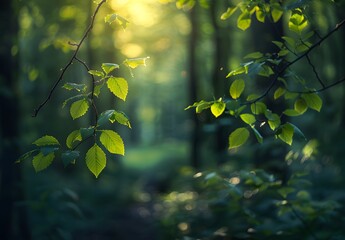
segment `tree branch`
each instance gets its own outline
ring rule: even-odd
[[[107,0],[101,0],[103,1],[99,2],[91,18],[91,21],[89,25],[84,34],[79,42],[80,43],[75,44],[76,48],[67,64],[66,64],[64,68],[62,68],[61,73],[59,77],[51,89],[47,97],[34,111],[32,117],[36,117],[41,109],[45,106],[50,99],[56,88],[63,78],[64,75],[67,70],[72,64],[76,57],[80,49],[80,48],[84,41],[88,36],[94,25],[94,22],[97,14],[100,8],[106,1]]]
[[[327,33],[327,34],[314,44],[305,52],[298,57],[293,60],[294,61],[289,62],[282,67],[274,76],[270,84],[263,94],[251,101],[246,101],[248,102],[244,103],[245,105],[257,102],[267,96],[268,94],[272,89],[278,80],[278,79],[286,70],[287,69],[296,63],[303,58],[308,56],[309,53],[319,46],[334,33],[338,30],[345,25],[345,19],[338,23],[334,29]],[[326,87],[322,84],[323,86],[322,91],[332,87],[331,85]],[[343,82],[343,80],[339,80],[341,81],[336,82],[333,86],[340,83],[341,82]]]

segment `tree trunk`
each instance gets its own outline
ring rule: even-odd
[[[1,141],[0,150],[0,237],[2,240],[13,239],[30,239],[30,234],[28,234],[28,228],[24,209],[14,208],[14,201],[22,200],[23,192],[19,183],[21,176],[20,168],[14,164],[19,152],[18,140],[19,136],[18,128],[20,116],[19,115],[19,98],[17,94],[18,72],[18,47],[17,43],[18,23],[18,13],[19,7],[17,1],[4,1],[1,6],[0,11],[0,17],[1,21],[0,28],[1,35],[0,42],[0,84],[1,82],[0,99],[1,104],[0,113],[0,137]],[[16,218],[18,222],[17,230],[20,229],[20,233],[14,234],[14,213],[19,214]]]

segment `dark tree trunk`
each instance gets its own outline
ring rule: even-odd
[[[13,239],[30,239],[26,218],[25,209],[17,208],[14,207],[14,201],[18,200],[22,200],[23,195],[23,191],[20,186],[19,182],[21,179],[20,168],[14,164],[19,152],[18,139],[19,134],[18,130],[19,120],[19,98],[17,94],[18,62],[17,41],[18,25],[17,21],[18,17],[18,5],[17,1],[4,1],[1,6],[0,11],[0,20],[1,18],[0,29],[1,34],[0,43],[0,81],[1,85],[0,94],[0,100],[1,104],[0,111],[0,137],[1,141],[0,150],[0,237],[2,240]],[[14,229],[21,231],[14,233]],[[15,221],[14,215],[18,214]],[[14,226],[16,221],[17,226]]]

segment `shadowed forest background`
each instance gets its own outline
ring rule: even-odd
[[[119,100],[107,91],[96,101],[100,112],[113,107],[126,113],[130,120],[132,129],[119,125],[112,126],[122,137],[126,146],[125,156],[107,156],[107,166],[97,179],[88,170],[82,157],[75,164],[65,167],[58,158],[44,171],[36,173],[30,160],[14,164],[20,155],[32,149],[31,142],[44,135],[52,135],[64,140],[70,132],[82,125],[88,125],[93,116],[89,113],[74,122],[70,116],[68,107],[62,108],[62,104],[72,94],[59,86],[37,117],[32,117],[33,112],[45,99],[75,48],[70,43],[78,42],[84,33],[96,6],[93,1],[49,0],[13,0],[1,4],[0,45],[0,120],[0,188],[0,239],[136,239],[140,240],[171,239],[345,239],[345,191],[344,187],[345,157],[345,84],[340,84],[319,93],[324,103],[321,112],[311,111],[290,120],[301,129],[306,139],[295,137],[292,147],[270,136],[260,145],[254,138],[238,149],[228,149],[229,134],[240,125],[235,119],[223,117],[215,118],[208,110],[196,115],[194,109],[184,111],[186,107],[201,99],[212,100],[229,95],[230,80],[225,77],[229,72],[240,65],[244,56],[254,51],[275,52],[277,47],[271,42],[288,33],[285,18],[274,24],[261,24],[253,18],[251,26],[246,32],[236,28],[236,17],[224,21],[219,18],[227,9],[229,0],[200,1],[191,9],[177,9],[175,1],[161,0],[108,0],[97,16],[94,27],[78,53],[91,69],[98,69],[102,62],[120,63],[127,58],[149,57],[146,64],[130,71],[123,67],[118,72],[128,80],[129,90],[126,102]],[[327,86],[345,76],[345,28],[343,27],[325,41],[309,55]],[[344,19],[345,2],[309,1],[308,9],[311,24],[322,37]],[[62,81],[90,84],[90,77],[80,64],[72,64]],[[130,21],[125,31],[119,24],[104,24],[104,17],[114,11]],[[305,78],[314,77],[307,60],[303,60],[293,69]],[[252,81],[249,88],[264,91],[268,84],[264,82]],[[271,102],[274,110],[286,109],[285,101]],[[81,146],[79,151],[86,151],[88,146]]]

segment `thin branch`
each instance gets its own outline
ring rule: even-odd
[[[305,57],[312,51],[317,47],[319,46],[334,33],[338,30],[345,25],[345,19],[338,23],[334,29],[329,32],[322,38],[310,47],[307,51],[296,58],[292,61],[287,63],[287,64],[280,69],[280,71],[275,74],[270,84],[263,94],[261,95],[257,98],[251,101],[246,101],[248,102],[244,103],[245,105],[257,102],[267,96],[268,94],[272,89],[278,80],[278,79],[289,67],[293,65],[300,60]]]
[[[318,93],[324,91],[337,85],[341,83],[345,82],[345,77],[343,77],[343,78],[329,85],[325,86],[324,86],[321,88],[316,90],[302,91],[292,91],[288,90],[289,92],[294,93],[304,94],[304,93],[308,94],[309,93]]]
[[[92,84],[91,97],[90,96],[91,103],[93,107],[95,114],[95,126],[97,125],[98,117],[98,111],[96,106],[95,103],[94,99],[95,85],[96,82],[94,77],[91,73],[90,76],[92,80]],[[88,73],[90,70],[90,69],[86,63],[78,58],[79,57],[75,57],[74,59],[83,65],[87,71]]]
[[[101,0],[103,1],[99,2],[95,10],[93,15],[92,15],[90,24],[79,42],[80,43],[75,44],[76,48],[70,59],[63,69],[62,67],[61,73],[59,77],[51,89],[46,99],[34,110],[33,117],[36,117],[43,106],[45,106],[50,99],[56,88],[63,78],[64,75],[68,68],[71,66],[79,51],[81,46],[86,38],[87,38],[94,25],[94,22],[97,14],[100,8],[106,1],[107,0]]]
[[[322,81],[313,63],[312,63],[310,58],[309,55],[306,55],[307,60],[310,66],[311,66],[314,73],[317,79],[323,88],[325,87],[325,85]]]

